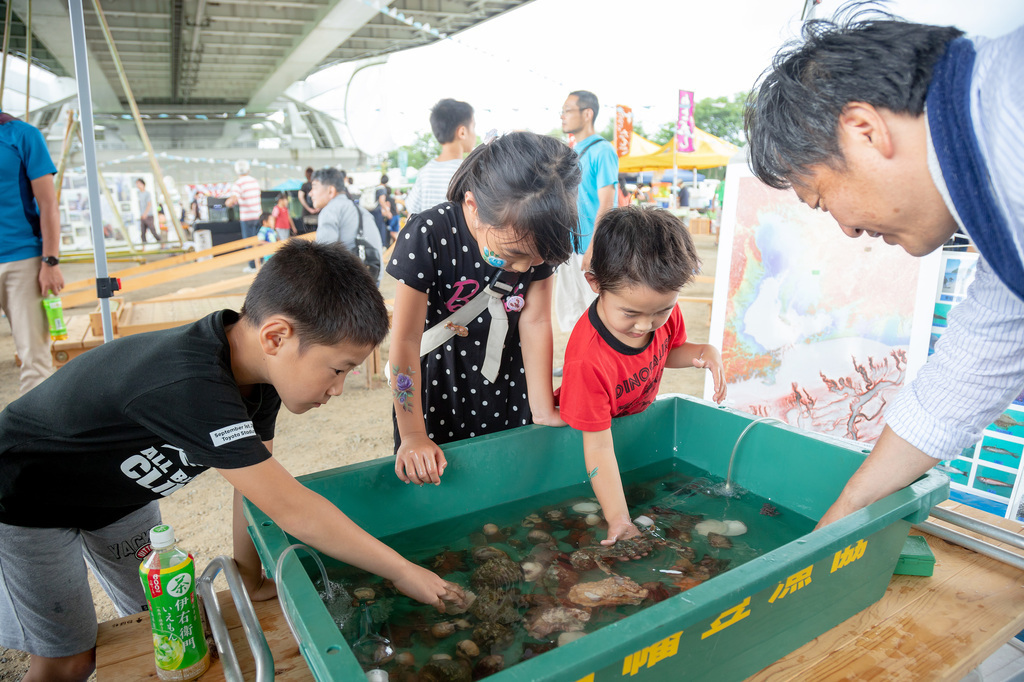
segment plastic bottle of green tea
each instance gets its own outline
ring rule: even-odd
[[[180,682],[196,679],[209,668],[210,656],[203,630],[196,588],[194,558],[176,546],[173,529],[167,525],[158,525],[150,530],[151,552],[140,565],[140,576],[149,604],[157,675],[160,680]]]
[[[49,333],[51,340],[62,340],[67,338],[67,330],[63,315],[62,302],[61,298],[55,295],[52,290],[48,290],[47,296],[42,299],[42,303],[48,322]]]

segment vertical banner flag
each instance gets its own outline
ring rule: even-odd
[[[695,126],[693,114],[694,95],[691,91],[679,90],[679,103],[676,138],[676,152],[687,153],[694,151],[694,132]]]
[[[633,115],[630,107],[622,105],[617,105],[616,110],[615,133],[615,141],[617,154],[619,158],[626,156],[630,153],[631,145],[631,139],[633,127]]]

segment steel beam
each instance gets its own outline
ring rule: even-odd
[[[377,10],[359,0],[336,0],[308,27],[301,40],[297,42],[288,55],[277,68],[252,95],[246,107],[247,111],[263,111],[292,83],[305,77],[317,68],[321,61],[378,14]],[[391,4],[385,0],[381,6]]]
[[[54,0],[32,0],[33,32],[35,40],[47,50],[64,71],[70,74],[75,74],[75,58],[71,42],[69,6],[66,1]],[[120,111],[122,107],[119,97],[104,73],[95,60],[87,45],[83,47],[91,67],[90,82],[93,105],[98,111]],[[28,0],[8,0],[15,14],[22,19],[28,16]]]

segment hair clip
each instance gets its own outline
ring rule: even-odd
[[[498,268],[504,268],[507,264],[507,260],[498,256],[497,254],[485,246],[484,249],[484,259],[492,266]]]

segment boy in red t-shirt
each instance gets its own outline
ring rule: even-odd
[[[609,526],[605,546],[640,534],[631,521],[616,461],[611,428],[612,418],[642,412],[655,400],[664,368],[696,367],[712,371],[716,403],[725,398],[724,368],[717,347],[687,342],[683,318],[676,304],[680,290],[692,280],[700,264],[692,239],[680,220],[666,210],[623,207],[607,211],[595,230],[591,269],[585,276],[598,297],[573,329],[565,355],[563,382],[559,391],[560,415],[567,424],[583,432],[584,457],[592,485]]]

